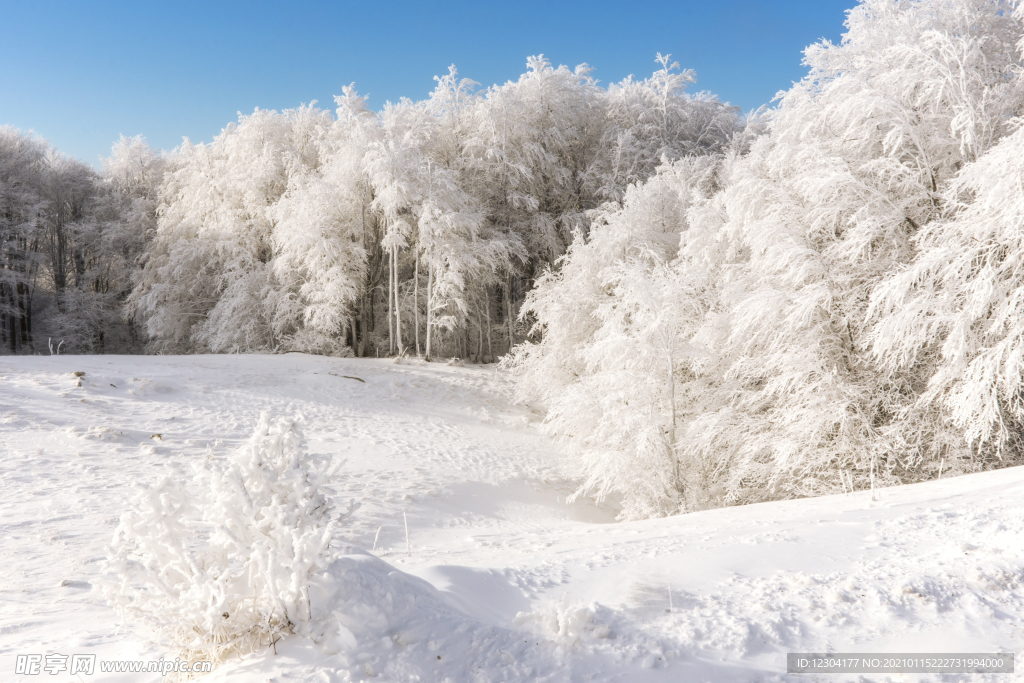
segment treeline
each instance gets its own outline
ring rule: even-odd
[[[599,88],[585,66],[572,71],[535,57],[519,80],[479,92],[452,68],[426,101],[403,101],[372,113],[351,87],[337,98],[337,115],[309,106],[283,112],[258,111],[229,126],[209,145],[184,144],[175,155],[161,185],[158,227],[128,305],[147,329],[151,349],[163,352],[305,351],[340,354],[347,346],[357,355],[417,354],[485,360],[504,354],[526,334],[518,311],[535,278],[556,262],[575,235],[589,230],[588,210],[622,197],[628,185],[651,175],[661,160],[719,151],[741,124],[735,110],[707,96],[688,96],[683,89],[694,79],[664,59],[652,78]]]
[[[720,151],[741,125],[737,111],[708,95],[685,93],[694,76],[659,55],[660,69],[649,78],[599,87],[586,66],[570,70],[534,57],[519,80],[481,91],[451,68],[424,102],[404,100],[373,113],[351,87],[338,97],[336,114],[310,106],[279,112],[258,110],[230,125],[209,144],[186,143],[169,154],[156,154],[141,138],[120,140],[101,173],[56,153],[45,142],[7,128],[0,137],[0,317],[6,352],[47,353],[50,338],[67,353],[148,351],[162,353],[299,351],[364,355],[416,354],[487,361],[504,354],[524,337],[529,326],[519,320],[520,307],[535,278],[555,263],[575,236],[589,231],[589,210],[621,199],[629,185],[649,177],[663,161]]]
[[[123,306],[132,286],[131,277],[155,226],[152,220],[155,204],[154,190],[160,159],[138,141],[120,140],[102,175],[83,163],[59,154],[45,140],[0,126],[0,352],[17,353],[49,352],[48,344],[63,352],[129,352],[141,345],[135,326],[124,319]]]
[[[652,178],[629,187],[621,207],[612,205],[593,214],[590,232],[573,242],[560,268],[547,273],[528,295],[523,314],[535,317],[537,342],[518,346],[513,362],[521,398],[547,405],[547,428],[566,446],[568,472],[583,482],[580,492],[622,496],[625,517],[657,516],[710,506],[874,488],[1024,462],[1024,165],[1024,84],[1021,57],[1024,11],[1003,0],[866,0],[849,12],[841,44],[818,43],[804,53],[809,72],[722,153],[664,163]]]

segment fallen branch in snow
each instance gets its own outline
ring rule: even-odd
[[[335,373],[328,373],[329,375],[339,377],[350,379],[361,382],[362,384],[366,381],[358,377],[353,376],[339,375]]]

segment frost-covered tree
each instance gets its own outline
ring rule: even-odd
[[[706,91],[693,96],[684,92],[696,79],[693,70],[679,71],[678,63],[658,53],[656,61],[662,68],[646,79],[639,81],[631,77],[609,87],[607,94],[607,115],[597,154],[587,171],[587,181],[594,195],[603,199],[621,201],[627,186],[650,178],[661,162],[721,151],[739,129],[739,120],[735,108],[724,105]]]
[[[915,259],[913,234],[944,212],[942,189],[954,174],[1006,131],[1007,118],[1020,104],[1015,46],[1021,29],[1006,3],[867,1],[850,11],[842,43],[811,46],[805,55],[810,74],[781,98],[767,135],[754,142],[748,155],[732,165],[725,190],[704,215],[725,249],[717,288],[718,310],[695,340],[715,352],[716,362],[705,371],[719,382],[717,390],[704,396],[707,408],[688,425],[684,458],[701,465],[712,499],[735,502],[840,490],[840,471],[849,469],[861,487],[872,481],[905,481],[926,476],[950,439],[948,434],[896,417],[912,398],[902,378],[887,377],[872,360],[867,306],[872,292],[887,273]]]
[[[694,201],[714,193],[721,159],[711,155],[690,157],[661,167],[651,180],[628,188],[621,210],[611,207],[595,214],[588,238],[574,241],[559,270],[547,273],[528,296],[523,310],[537,319],[539,342],[520,344],[511,360],[520,400],[534,401],[548,409],[545,427],[566,449],[565,473],[582,481],[579,493],[622,497],[624,517],[636,518],[675,513],[685,506],[688,472],[679,463],[680,437],[686,416],[678,413],[680,384],[703,364],[703,352],[689,342],[708,309],[706,272],[699,268],[675,269],[682,234],[688,232],[687,213]]]
[[[42,237],[38,217],[43,201],[41,194],[41,178],[47,146],[43,141],[8,127],[0,127],[0,347],[12,353],[31,349],[32,342],[33,298],[42,261],[39,252]]]
[[[0,130],[0,341],[5,352],[18,353],[47,352],[48,337],[65,352],[133,352],[140,346],[131,326],[122,319],[121,308],[131,287],[136,261],[143,249],[147,220],[131,207],[128,187],[120,182],[120,171],[110,167],[102,176],[89,166],[58,153],[45,140],[5,127]],[[113,159],[127,160],[144,142],[122,140]],[[151,196],[161,179],[155,170],[146,182]],[[162,161],[146,161],[147,166],[156,168]]]
[[[507,349],[519,338],[514,324],[522,298],[531,280],[541,273],[544,265],[557,259],[585,219],[583,210],[591,208],[583,195],[585,172],[595,152],[602,121],[601,92],[589,75],[592,69],[585,64],[571,70],[563,66],[555,68],[542,55],[528,59],[528,71],[516,81],[490,88],[474,109],[472,131],[468,145],[471,167],[476,183],[474,192],[485,208],[488,224],[524,254],[522,260],[506,268],[497,287]]]
[[[1009,2],[867,0],[850,12],[841,44],[820,43],[806,50],[807,77],[779,98],[762,136],[736,138],[717,175],[718,191],[694,195],[679,228],[679,249],[669,266],[678,279],[675,320],[684,320],[676,346],[687,349],[687,362],[676,370],[673,406],[650,412],[646,425],[666,424],[666,415],[675,415],[674,443],[686,505],[697,506],[839,491],[842,472],[849,469],[857,486],[927,477],[955,439],[948,422],[909,408],[916,404],[914,376],[886,371],[871,353],[874,326],[868,317],[869,299],[889,273],[915,261],[920,230],[950,210],[944,189],[957,173],[1002,137],[1021,104],[1016,45],[1022,30]],[[640,262],[625,250],[610,259],[593,261],[585,277],[573,268],[586,252],[572,248],[558,278],[540,284],[532,298],[544,342],[520,352],[520,387],[525,396],[537,395],[536,381],[561,408],[549,415],[549,426],[580,454],[592,456],[576,470],[594,490],[623,494],[626,516],[665,513],[678,506],[675,490],[656,497],[664,471],[646,477],[625,465],[647,446],[603,453],[582,423],[559,423],[572,415],[572,401],[558,397],[558,391],[574,392],[579,405],[594,406],[599,386],[610,386],[617,370],[590,363],[607,328],[597,305],[568,303],[574,285],[586,293],[596,274],[632,268]],[[607,308],[628,309],[638,301],[661,301],[653,295],[636,298],[606,285]],[[660,292],[658,263],[653,263],[628,278]],[[638,427],[624,419],[615,439],[604,433],[602,443],[626,443]],[[656,303],[632,311],[627,320],[658,320]],[[642,346],[653,359],[666,342],[653,334]],[[578,323],[581,333],[567,332],[566,318]],[[639,212],[627,193],[625,211]],[[637,348],[629,358],[645,357]],[[628,483],[631,476],[648,487]]]
[[[718,148],[737,122],[734,110],[705,96],[689,97],[682,91],[693,77],[659,56],[662,68],[650,79],[606,91],[596,85],[586,64],[572,70],[535,56],[520,79],[479,92],[452,67],[425,101],[388,103],[379,114],[370,111],[351,85],[337,99],[336,117],[310,106],[279,113],[258,110],[228,127],[211,144],[184,144],[170,159],[159,184],[157,218],[127,310],[147,330],[152,350],[163,352],[303,350],[336,353],[407,353],[489,359],[507,351],[526,331],[516,320],[523,297],[538,276],[563,254],[575,231],[587,233],[589,211],[608,198],[621,198],[625,186],[651,175],[657,162]]]
[[[276,207],[291,185],[324,163],[322,143],[333,120],[330,114],[309,106],[281,113],[259,110],[227,127],[213,143],[196,145],[187,142],[178,150],[174,170],[168,173],[162,189],[157,233],[148,248],[145,265],[129,304],[144,322],[155,350],[166,352],[202,350],[221,351],[256,351],[296,347],[304,316],[324,322],[302,302],[301,274],[282,284],[275,269],[276,246],[291,244],[286,234],[275,238],[277,219]],[[334,236],[346,239],[344,230]],[[320,264],[330,267],[330,257]]]
[[[423,107],[403,99],[399,104],[388,104],[380,116],[381,134],[368,150],[363,162],[374,192],[373,208],[381,215],[384,225],[384,232],[381,244],[388,256],[388,291],[389,349],[390,353],[405,354],[402,327],[402,311],[405,300],[401,288],[400,257],[403,249],[410,247],[413,236],[413,214],[426,195],[425,179],[428,163],[423,154],[423,148],[432,131],[433,120]]]
[[[516,234],[506,232],[487,219],[485,185],[474,173],[477,161],[473,156],[474,112],[482,100],[474,94],[475,82],[459,77],[453,65],[446,76],[435,78],[437,86],[423,106],[434,118],[433,132],[427,143],[426,194],[417,212],[417,251],[416,279],[419,280],[419,260],[424,261],[426,272],[426,355],[431,358],[445,341],[453,354],[484,359],[493,353],[490,322],[494,288],[514,262],[524,259],[523,243]],[[473,352],[467,338],[474,321],[476,328],[476,348]],[[484,351],[484,337],[488,340]]]
[[[350,321],[349,344],[358,356],[367,355],[376,344],[376,330],[378,326],[377,303],[379,286],[384,279],[385,253],[382,243],[384,224],[381,215],[373,209],[374,194],[372,184],[365,171],[364,160],[368,149],[381,135],[376,115],[366,108],[365,97],[359,96],[352,84],[343,88],[343,95],[336,97],[337,119],[331,130],[331,154],[321,170],[321,177],[337,189],[338,194],[347,198],[353,223],[353,238],[361,245],[363,255],[362,276]]]
[[[514,324],[526,295],[546,269],[554,266],[577,234],[585,238],[592,220],[588,213],[608,200],[620,201],[628,185],[651,177],[659,163],[718,150],[739,127],[735,110],[707,95],[690,97],[683,91],[694,79],[692,72],[675,73],[678,65],[659,55],[660,71],[640,83],[631,78],[605,91],[598,87],[587,64],[573,69],[554,67],[541,56],[529,59],[527,73],[516,81],[488,89],[472,111],[467,164],[474,171],[469,192],[480,198],[486,212],[486,225],[505,236],[514,258],[494,286],[501,305],[497,311],[505,321],[504,335],[509,346],[521,340],[529,327]]]
[[[103,226],[96,252],[99,256],[91,266],[92,274],[88,279],[91,289],[104,297],[105,338],[114,337],[113,343],[105,342],[97,351],[129,348],[137,351],[144,345],[145,335],[132,318],[124,316],[124,303],[130,295],[141,266],[140,260],[156,233],[158,196],[165,174],[173,164],[170,158],[149,146],[142,136],[130,138],[122,136],[113,146],[111,156],[103,160],[103,172],[101,181],[102,197],[99,210],[99,220]]]
[[[289,295],[291,305],[281,306],[277,314],[282,318],[289,316],[288,326],[296,330],[293,347],[303,350],[339,351],[351,320],[353,306],[359,295],[365,259],[358,208],[359,195],[353,196],[347,188],[317,174],[292,178],[288,191],[275,208],[276,225],[270,237],[276,253],[271,263],[276,280]]]
[[[145,245],[146,231],[152,230],[153,214],[152,197],[159,182],[163,160],[139,138],[131,140],[123,139],[112,148],[114,156],[107,160],[102,176],[81,163],[53,153],[47,159],[47,203],[43,213],[44,245],[55,304],[49,316],[49,333],[64,342],[66,351],[123,353],[137,350],[141,344],[135,327],[123,318],[122,307],[132,287],[132,278]],[[129,178],[129,167],[134,164],[139,178]]]
[[[912,421],[921,413],[931,418],[927,426],[936,431],[951,424],[964,438],[950,438],[943,453],[949,471],[970,471],[990,465],[1018,463],[1024,455],[1020,433],[1024,420],[1024,401],[1021,378],[1024,371],[1024,281],[1021,276],[1024,265],[1024,190],[1021,160],[1024,149],[1024,131],[1018,130],[976,161],[966,166],[945,194],[947,206],[955,207],[951,220],[938,220],[924,227],[914,238],[920,253],[912,263],[873,291],[873,310],[878,321],[873,330],[873,348],[883,367],[896,377],[914,380],[916,403],[908,405],[901,418]]]

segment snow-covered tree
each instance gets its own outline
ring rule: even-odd
[[[365,255],[362,240],[358,195],[354,196],[348,188],[318,174],[291,178],[289,190],[275,208],[276,223],[271,238],[276,253],[271,263],[276,280],[288,294],[291,305],[279,306],[277,327],[297,330],[293,344],[296,349],[340,352],[362,284]]]
[[[873,312],[878,319],[873,331],[873,348],[880,362],[896,378],[908,378],[917,399],[899,417],[910,422],[922,413],[930,419],[924,425],[932,431],[948,430],[951,424],[957,431],[942,451],[948,471],[970,471],[990,465],[1018,463],[1024,455],[1020,429],[1024,423],[1024,402],[1021,379],[1024,368],[1024,281],[1021,276],[1024,265],[1024,168],[1021,163],[1024,146],[1024,130],[1018,130],[977,160],[967,165],[946,191],[946,206],[956,207],[951,220],[934,221],[914,236],[920,255],[908,266],[873,291]]]
[[[694,201],[714,193],[721,159],[711,155],[690,157],[659,168],[654,178],[626,190],[623,206],[595,213],[588,239],[578,238],[571,246],[559,270],[547,272],[527,298],[523,311],[536,317],[538,342],[521,344],[509,362],[516,380],[519,399],[538,403],[548,409],[545,427],[567,450],[565,473],[582,481],[579,493],[621,496],[624,516],[632,518],[669,514],[685,508],[688,472],[679,462],[680,438],[685,416],[677,412],[685,397],[675,395],[703,362],[704,353],[689,342],[708,309],[706,273],[700,268],[675,269],[681,235],[688,231],[687,212]]]
[[[144,344],[145,334],[130,316],[124,318],[124,303],[130,295],[141,266],[141,260],[156,231],[158,198],[165,174],[172,166],[170,157],[153,149],[141,135],[131,138],[123,136],[113,145],[111,156],[104,159],[101,183],[102,195],[98,217],[103,227],[96,253],[103,256],[92,265],[91,288],[108,299],[104,303],[105,337],[114,337],[114,344],[105,343],[97,352],[114,348],[139,350]]]
[[[406,352],[402,329],[402,312],[404,300],[401,290],[400,258],[402,250],[411,246],[415,208],[426,198],[425,176],[428,164],[423,154],[423,148],[432,131],[433,120],[423,108],[404,98],[399,104],[387,104],[380,117],[382,135],[369,147],[363,162],[374,192],[373,208],[381,215],[385,227],[381,244],[388,257],[388,291],[389,351],[400,355]]]
[[[720,103],[714,96],[704,92],[691,97],[684,90],[696,80],[693,70],[679,71],[679,64],[658,53],[656,61],[662,68],[646,79],[638,81],[631,77],[609,87],[607,94],[607,117],[597,154],[587,171],[587,182],[595,197],[621,201],[628,186],[651,177],[661,162],[721,151],[740,127],[735,108]]]
[[[421,353],[491,358],[508,350],[526,331],[515,319],[533,280],[562,255],[576,231],[587,233],[590,211],[607,198],[620,198],[626,186],[653,174],[656,163],[719,148],[736,123],[735,111],[707,96],[689,97],[683,90],[693,77],[659,56],[662,69],[641,84],[628,80],[610,92],[597,87],[586,64],[571,70],[534,56],[520,79],[479,92],[452,67],[425,101],[389,103],[376,115],[351,86],[344,88],[335,117],[311,106],[279,113],[259,110],[229,126],[210,144],[185,144],[162,164],[156,229],[146,228],[146,253],[126,312],[146,328],[152,350],[163,352],[301,350],[341,353],[347,346],[359,353]],[[114,165],[145,175],[143,158]],[[139,145],[122,140],[123,155]],[[380,321],[388,319],[386,339]]]
[[[753,143],[750,153],[732,165],[726,188],[706,215],[725,251],[716,285],[718,310],[695,340],[715,351],[716,362],[705,371],[719,380],[717,390],[705,396],[706,410],[687,427],[685,456],[710,478],[709,495],[721,501],[740,501],[841,490],[841,470],[850,470],[859,486],[872,481],[906,481],[927,476],[950,439],[945,433],[922,429],[917,421],[896,419],[910,399],[905,381],[886,376],[872,360],[867,306],[872,293],[887,273],[915,259],[914,233],[944,212],[942,189],[960,168],[1006,132],[1007,117],[1019,106],[1016,47],[1021,29],[1008,4],[940,1],[894,2],[868,0],[849,12],[846,33],[838,46],[824,42],[806,50],[809,74],[782,97],[767,134]]]
[[[666,415],[675,415],[675,450],[686,504],[695,506],[840,491],[842,471],[849,470],[856,485],[926,478],[956,439],[947,422],[916,410],[914,375],[894,373],[879,365],[871,349],[876,330],[868,316],[869,300],[888,274],[916,260],[919,231],[951,210],[944,189],[957,173],[1005,135],[1021,104],[1017,44],[1022,32],[1009,2],[867,0],[850,12],[841,44],[820,43],[806,50],[807,77],[783,95],[767,117],[766,135],[736,137],[717,174],[718,191],[694,195],[681,223],[679,249],[669,267],[678,279],[675,320],[685,320],[675,347],[688,349],[688,363],[675,374],[674,406],[650,413],[646,425],[665,424]],[[560,408],[549,415],[549,426],[581,454],[593,456],[577,471],[594,490],[624,494],[626,516],[666,512],[677,506],[675,493],[661,486],[663,471],[644,479],[639,469],[628,473],[650,486],[627,485],[626,464],[640,449],[598,455],[604,443],[630,443],[626,435],[639,432],[629,419],[599,443],[582,423],[569,423],[574,403],[556,392],[575,392],[576,407],[610,400],[597,389],[615,374],[588,363],[606,329],[597,305],[569,303],[569,292],[588,292],[595,273],[634,268],[639,261],[625,251],[581,277],[573,264],[587,252],[572,248],[557,278],[540,284],[531,300],[545,341],[520,353],[520,387],[525,398],[538,393],[529,382],[545,385]],[[629,301],[661,301],[652,294],[639,297],[607,287],[608,307],[630,309]],[[652,334],[628,358],[658,357],[666,342]],[[660,292],[655,263],[627,278]],[[628,320],[659,320],[656,303],[633,309]],[[625,212],[642,210],[634,202],[627,193]],[[588,421],[599,426],[600,409]]]
[[[137,259],[143,249],[147,221],[138,215],[153,209],[132,209],[129,186],[121,184],[118,169],[101,176],[89,166],[58,153],[45,140],[7,128],[0,129],[0,341],[5,352],[17,353],[46,352],[49,336],[65,352],[132,352],[140,347],[131,325],[122,320],[121,308],[129,291]],[[115,149],[115,157],[127,162],[134,149],[146,146],[140,141],[123,141]],[[159,182],[158,161],[148,160],[152,178],[135,181],[135,188],[145,181],[151,195]]]
[[[41,264],[39,252],[42,237],[38,217],[43,201],[41,194],[41,178],[47,146],[42,140],[21,133],[11,127],[0,127],[0,344],[4,350],[13,353],[30,349],[32,344],[33,297]]]
[[[273,263],[280,245],[302,246],[289,239],[290,230],[286,221],[284,235],[274,238],[278,215],[275,208],[292,184],[324,164],[322,142],[334,120],[329,113],[307,106],[281,113],[259,110],[227,127],[213,143],[196,145],[187,142],[179,149],[174,171],[168,173],[162,191],[157,231],[147,253],[145,266],[130,302],[138,316],[144,320],[155,350],[180,352],[201,349],[216,351],[249,351],[295,348],[304,318],[326,324],[322,311],[316,313],[301,301],[302,273],[282,284],[277,274],[285,265]],[[338,265],[330,260],[359,254],[335,245],[332,254],[318,263],[328,269]],[[340,240],[349,239],[345,231],[332,233]],[[314,334],[309,343],[319,344]]]

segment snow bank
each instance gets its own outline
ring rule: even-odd
[[[310,593],[314,622],[310,634],[327,652],[339,654],[341,668],[357,676],[380,677],[384,680],[470,681],[478,670],[501,670],[508,679],[527,680],[542,673],[537,663],[550,658],[550,648],[513,631],[477,621],[458,610],[433,586],[424,580],[405,573],[364,551],[347,545],[342,556],[335,560],[326,571],[314,577]]]

